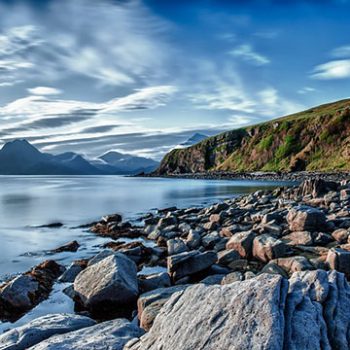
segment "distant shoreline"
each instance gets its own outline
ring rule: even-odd
[[[313,172],[304,171],[300,172],[233,172],[218,172],[196,173],[172,174],[158,175],[160,174],[143,174],[135,175],[135,177],[152,177],[167,178],[188,179],[211,180],[255,180],[278,181],[300,181],[308,179],[318,178],[326,180],[341,181],[341,180],[350,179],[350,172],[343,172],[339,171],[329,172]]]

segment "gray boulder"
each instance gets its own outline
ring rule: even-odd
[[[302,272],[297,272],[291,277],[285,312],[286,317],[285,322],[285,342],[287,349],[326,349],[324,350],[337,349],[344,350],[350,348],[350,320],[349,316],[350,304],[350,288],[343,274],[338,273],[334,271],[328,272],[321,270],[316,271]]]
[[[86,262],[84,261],[74,261],[59,278],[58,280],[59,282],[68,283],[73,283],[78,274],[86,267]]]
[[[1,335],[0,336],[0,350],[24,350],[39,343],[44,340],[49,338],[54,335],[62,334],[83,328],[93,326],[96,322],[87,317],[71,314],[49,314],[34,320],[20,327],[15,328]]]
[[[151,328],[152,325],[155,318],[163,306],[170,298],[174,293],[180,292],[186,289],[189,285],[182,285],[166,288],[160,288],[147,293],[142,294],[139,298],[137,303],[138,309],[138,317],[140,321],[140,326],[147,331]]]
[[[328,251],[327,260],[327,262],[329,266],[332,270],[336,270],[340,272],[343,272],[349,279],[350,277],[350,251],[338,248],[333,248]]]
[[[77,276],[74,282],[74,288],[76,297],[81,305],[92,313],[104,318],[106,313],[115,312],[116,315],[122,315],[129,309],[133,307],[139,293],[138,289],[137,270],[135,263],[123,254],[116,253],[88,267]]]
[[[233,349],[248,350],[252,349],[287,350],[328,350],[335,349],[346,350],[350,348],[350,320],[349,316],[350,304],[350,287],[343,274],[333,271],[316,270],[295,272],[289,281],[277,275],[263,274],[243,281],[221,286],[205,286],[201,284],[189,287],[185,290],[174,294],[163,307],[156,318],[150,331],[138,340],[134,340],[126,345],[125,350],[170,350],[174,349],[181,350],[195,349],[210,350],[214,349],[221,350]]]
[[[174,239],[171,239],[167,241],[167,243],[168,255],[172,255],[182,253],[188,251],[188,249],[184,241],[178,238]]]
[[[202,253],[198,251],[190,251],[168,257],[167,263],[168,265],[168,271],[170,275],[174,280],[178,280],[186,276],[192,275],[207,269],[217,261],[217,253],[210,251]]]
[[[245,281],[222,286],[208,286],[201,284],[190,287],[184,291],[174,294],[164,306],[156,318],[150,331],[137,342],[134,341],[126,346],[126,349],[139,350],[153,350],[157,349],[170,350],[200,349],[204,350],[265,349],[283,349],[283,333],[284,321],[283,309],[288,283],[279,276],[267,275],[262,276]]]
[[[39,292],[39,284],[37,280],[33,277],[29,275],[20,275],[12,280],[1,290],[0,295],[0,300],[15,309],[24,310],[30,309],[33,304],[32,299],[34,298],[35,294]]]
[[[61,335],[54,336],[28,349],[31,350],[111,350],[122,350],[127,342],[134,338],[140,337],[143,333],[141,329],[132,323],[125,319],[118,319],[105,322],[89,327]]]
[[[257,259],[263,262],[268,262],[273,259],[284,257],[288,252],[288,248],[285,243],[267,234],[262,234],[254,239],[253,244],[253,256]]]
[[[160,273],[151,275],[143,275],[138,277],[140,293],[148,292],[149,291],[156,289],[165,287],[169,287],[171,286],[171,282],[169,274],[165,272]]]
[[[328,229],[325,214],[321,211],[315,208],[307,206],[299,206],[292,209],[288,212],[287,219],[289,225],[289,229],[292,231],[327,231]]]
[[[192,230],[191,229],[188,235],[186,240],[187,246],[191,249],[195,249],[199,248],[199,247],[201,243],[201,236],[199,232]]]
[[[235,250],[239,253],[242,258],[250,258],[252,254],[252,249],[253,241],[256,236],[255,232],[250,231],[247,231],[243,232],[235,233],[226,244],[226,249],[231,249]]]
[[[300,245],[304,245],[309,246],[313,244],[313,238],[310,232],[308,231],[295,231],[293,232],[292,232],[288,235],[284,236],[282,240],[291,246]]]

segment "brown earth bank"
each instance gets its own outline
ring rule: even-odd
[[[71,284],[65,291],[75,302],[77,315],[48,315],[0,335],[0,349],[115,349],[135,350],[242,349],[350,349],[350,180],[333,181],[318,179],[306,179],[300,185],[261,191],[228,200],[203,208],[166,208],[143,216],[139,225],[125,222],[119,214],[106,216],[92,226],[90,231],[107,238],[99,254],[90,259],[73,262],[57,280]],[[16,299],[18,289],[9,289],[16,280],[11,280],[0,287],[0,301]],[[36,286],[31,275],[20,282],[21,300],[25,300],[25,294]],[[147,275],[142,273],[143,267],[164,266],[164,272]]]

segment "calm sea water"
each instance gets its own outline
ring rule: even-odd
[[[73,253],[63,253],[50,255],[48,251],[75,238],[82,245],[79,250],[80,258],[99,251],[97,246],[105,241],[81,229],[72,229],[72,227],[99,219],[103,215],[110,213],[120,213],[128,219],[132,219],[147,211],[157,208],[162,208],[174,205],[180,207],[199,206],[263,188],[271,188],[283,184],[275,182],[241,181],[222,181],[146,178],[132,178],[113,176],[0,176],[0,280],[15,273],[24,271],[47,258],[52,258],[66,264],[77,256]],[[39,228],[35,227],[59,221],[65,225],[60,229]]]

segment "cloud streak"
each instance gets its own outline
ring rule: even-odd
[[[262,66],[270,63],[270,59],[269,59],[265,56],[255,52],[250,44],[244,44],[242,45],[237,47],[229,52],[230,55],[241,58],[245,61],[254,65],[258,66]]]
[[[332,61],[316,66],[311,75],[312,79],[325,80],[344,79],[350,77],[350,59],[346,59],[342,60],[338,60]]]

